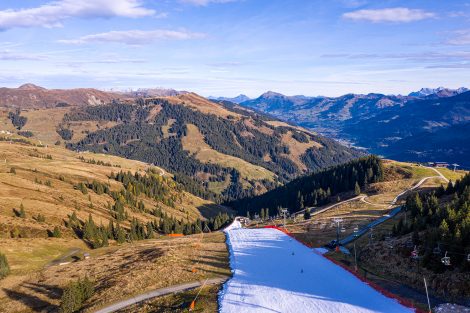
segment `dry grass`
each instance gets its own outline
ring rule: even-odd
[[[102,129],[106,129],[111,128],[119,124],[119,123],[111,121],[74,121],[67,124],[69,129],[73,131],[73,135],[72,142],[77,142],[85,138],[89,132],[90,133],[95,132]]]
[[[220,194],[228,187],[229,187],[231,180],[230,182],[230,177],[231,176],[227,175],[224,181],[218,182],[209,182],[208,185],[208,189],[215,193]]]
[[[168,101],[173,104],[182,104],[195,109],[205,114],[213,114],[223,118],[233,118],[238,119],[242,116],[240,114],[230,111],[224,108],[224,107],[194,93],[190,93],[172,97],[167,97]]]
[[[207,286],[202,289],[195,289],[179,293],[158,298],[152,301],[137,305],[132,306],[117,312],[121,313],[133,313],[137,312],[142,313],[176,313],[195,312],[214,313],[218,312],[218,293],[222,285],[214,285],[212,286]],[[200,291],[193,311],[189,311],[189,306],[198,293]]]
[[[110,215],[106,207],[113,200],[106,194],[98,195],[90,190],[86,196],[74,188],[75,183],[95,180],[109,184],[114,191],[123,187],[120,183],[108,180],[109,173],[120,171],[142,172],[150,166],[145,163],[102,154],[76,153],[57,146],[43,147],[18,143],[0,142],[0,251],[6,255],[12,269],[12,274],[0,282],[0,312],[24,312],[39,311],[45,308],[54,308],[58,303],[62,288],[69,280],[89,275],[99,283],[97,296],[91,300],[90,305],[94,306],[139,292],[146,288],[151,288],[200,279],[210,275],[227,274],[226,251],[223,234],[215,233],[207,236],[201,247],[197,248],[198,236],[140,242],[121,246],[114,246],[91,251],[93,258],[67,265],[46,267],[53,260],[70,253],[80,254],[89,250],[85,243],[75,238],[71,230],[63,226],[67,215],[75,211],[80,219],[85,220],[90,213],[96,223],[107,225]],[[180,219],[193,221],[204,216],[212,216],[227,209],[184,192],[179,194],[174,208],[158,203],[161,208],[170,215]],[[151,214],[128,211],[131,218],[135,217],[144,222],[156,219]],[[111,163],[112,167],[86,163],[79,160],[78,156]],[[62,238],[46,238],[48,232],[57,226],[62,229]],[[26,218],[16,217],[12,209],[18,209],[22,203],[26,213]],[[188,266],[200,259],[200,272],[192,273]],[[153,208],[157,204],[153,199],[142,198],[147,208]],[[38,222],[34,218],[38,213],[45,216],[45,222]],[[22,238],[10,238],[12,233],[19,233]],[[74,255],[69,255],[66,260],[74,260]],[[11,168],[16,169],[16,174],[10,173]],[[90,199],[94,206],[90,208]]]
[[[0,239],[0,251],[6,255],[12,272],[10,277],[15,276],[20,276],[32,273],[41,269],[51,261],[72,250],[77,250],[84,251],[89,249],[84,242],[78,239],[60,238],[36,238],[32,240],[29,238],[20,238],[18,239]]]
[[[4,108],[1,108],[0,106],[0,132],[1,130],[13,132],[16,130],[15,128],[8,117],[8,114],[9,110]]]
[[[448,179],[454,181],[455,181],[463,177],[467,172],[468,171],[461,170],[457,170],[454,172],[453,170],[446,168],[437,168],[438,171],[442,174]]]
[[[26,276],[15,280],[13,276],[1,282],[0,300],[2,304],[0,312],[29,312],[43,310],[56,310],[59,301],[62,288],[70,281],[87,276],[97,283],[96,293],[87,303],[85,312],[91,312],[107,304],[147,291],[177,284],[221,276],[229,276],[230,272],[224,234],[220,232],[202,235],[202,234],[178,238],[165,238],[157,240],[151,240],[100,249],[92,251],[90,259],[79,261],[64,265],[51,266],[34,275]]]
[[[0,142],[0,207],[0,233],[5,234],[15,227],[22,228],[27,227],[32,232],[44,232],[56,225],[63,225],[63,220],[76,209],[79,218],[86,219],[91,213],[97,223],[107,224],[110,217],[107,207],[108,202],[113,203],[112,198],[106,194],[98,195],[91,191],[86,196],[73,188],[76,183],[96,180],[105,183],[110,183],[112,189],[117,190],[123,187],[120,183],[107,179],[111,172],[124,171],[143,171],[150,166],[145,163],[101,154],[83,153],[79,154],[56,146],[44,147],[38,147]],[[188,193],[179,193],[176,208],[166,206],[161,203],[157,204],[167,213],[179,219],[186,219],[188,215],[190,220],[202,218],[201,209],[208,212],[223,208],[212,203],[194,196]],[[82,156],[86,159],[92,159],[99,160],[120,166],[120,168],[90,164],[80,161],[77,156]],[[129,210],[130,214],[143,221],[153,220],[154,216]],[[26,212],[26,219],[15,217],[12,209],[18,209],[22,203]],[[152,199],[143,198],[144,202],[148,208],[153,208],[157,203]],[[46,217],[46,223],[36,222],[33,217],[40,213]],[[9,173],[11,168],[15,168],[16,174]],[[94,207],[90,209],[90,199]],[[51,186],[47,186],[45,182],[50,182]],[[45,157],[51,155],[52,160]]]
[[[257,126],[254,124],[252,119],[250,118],[248,119],[244,119],[244,123],[247,127],[258,130],[260,132],[267,135],[272,135],[274,134],[274,130],[273,129],[266,126],[265,125]]]
[[[170,133],[169,130],[176,121],[175,119],[169,119],[166,124],[162,126],[163,138],[168,138],[174,136],[176,136],[176,133]]]
[[[213,149],[204,141],[204,137],[196,126],[192,124],[187,124],[187,134],[182,140],[183,149],[189,151],[195,158],[204,163],[211,163],[218,164],[223,167],[234,167],[239,171],[242,177],[249,180],[264,179],[273,180],[275,174],[264,168],[250,163],[239,158],[224,154]]]
[[[410,174],[412,178],[420,179],[424,177],[432,176],[436,176],[437,175],[433,170],[413,163],[405,162],[394,161],[388,160],[385,164],[389,166],[395,166],[405,172],[409,173],[409,176]]]
[[[57,108],[53,109],[40,109],[24,111],[20,114],[28,118],[26,125],[22,129],[22,131],[29,131],[33,132],[34,136],[44,144],[52,145],[58,140],[62,140],[60,136],[57,134],[56,129],[57,125],[62,121],[64,115],[70,111],[70,108]]]
[[[314,147],[318,148],[322,148],[322,145],[314,141],[309,140],[308,142],[304,143],[298,141],[291,136],[293,135],[292,131],[288,131],[288,132],[282,135],[281,142],[289,148],[289,158],[297,165],[299,169],[303,171],[307,171],[307,167],[301,160],[302,155],[310,148]]]

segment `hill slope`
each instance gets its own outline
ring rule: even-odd
[[[152,224],[152,232],[148,227],[141,235],[148,237],[157,233],[182,232],[185,225],[216,216],[219,212],[231,212],[227,209],[202,199],[182,190],[182,186],[176,183],[171,176],[166,175],[162,176],[163,171],[146,163],[110,156],[72,152],[60,147],[46,147],[20,137],[11,136],[5,137],[0,135],[0,178],[0,236],[4,238],[46,238],[52,236],[55,228],[61,233],[60,237],[83,239],[92,246],[103,244],[103,238],[87,237],[85,229],[90,217],[97,227],[97,237],[102,230],[111,231],[108,227],[112,221],[116,227],[119,223],[125,233],[130,232],[133,226]],[[110,239],[116,239],[114,234],[109,234]]]
[[[89,88],[69,89],[47,89],[31,84],[26,84],[16,88],[0,88],[0,107],[21,108],[49,108],[57,106],[72,105],[91,105],[108,103],[113,99],[122,97],[120,95],[101,91],[96,89]]]
[[[300,128],[289,125],[230,103],[210,101],[195,94],[183,93],[175,96],[132,99],[105,105],[63,107],[5,112],[0,118],[1,128],[11,131],[21,130],[22,134],[31,136],[49,144],[65,142],[70,149],[91,151],[117,155],[158,165],[175,174],[175,179],[196,195],[217,201],[229,200],[264,192],[301,174],[344,162],[362,155],[359,151],[347,148],[334,141]]]

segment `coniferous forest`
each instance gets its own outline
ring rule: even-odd
[[[176,179],[189,191],[204,198],[218,202],[225,202],[255,195],[259,184],[269,190],[302,174],[301,169],[288,157],[289,147],[282,142],[281,136],[291,130],[294,138],[300,142],[312,140],[320,144],[323,148],[310,148],[300,157],[310,172],[333,165],[337,165],[362,155],[359,151],[347,148],[329,139],[287,127],[274,127],[262,121],[266,117],[250,112],[238,120],[223,117],[213,114],[206,114],[182,104],[171,104],[165,99],[139,99],[133,104],[113,103],[109,105],[93,106],[77,109],[65,115],[61,126],[58,130],[64,140],[74,134],[67,130],[67,123],[75,121],[110,121],[119,122],[116,126],[90,133],[83,139],[75,143],[68,143],[66,147],[76,150],[87,150],[107,153],[148,162],[164,168],[175,174]],[[204,137],[205,142],[213,149],[224,154],[236,157],[255,165],[260,166],[276,174],[276,180],[257,179],[247,179],[241,176],[238,169],[211,163],[203,163],[183,149],[182,140],[187,134],[187,124],[194,124]],[[230,185],[217,195],[207,188],[209,182],[223,182],[230,176]],[[246,127],[245,119],[250,119],[255,125],[270,130],[268,132]],[[156,106],[160,112],[155,116],[149,114]],[[226,110],[241,111],[230,106],[226,106]],[[163,127],[170,127],[167,131],[171,136],[164,134]],[[203,180],[200,176],[208,176],[211,180]],[[244,135],[248,130],[252,135],[248,136]]]
[[[314,207],[324,205],[330,202],[332,197],[342,192],[354,191],[357,195],[365,185],[381,181],[383,177],[383,169],[381,161],[378,157],[374,156],[364,157],[305,176],[298,178],[287,184],[270,191],[262,195],[231,202],[230,205],[238,209],[240,214],[245,215],[248,211],[252,214],[257,213],[261,214],[262,209],[267,207],[272,214],[277,214],[279,208],[286,208],[292,213],[303,209],[307,207]]]
[[[449,183],[447,187],[441,187],[437,191],[429,193],[415,193],[407,197],[404,209],[410,217],[406,223],[401,219],[394,227],[393,231],[395,235],[403,235],[412,233],[413,244],[417,246],[418,255],[422,256],[422,265],[436,272],[441,272],[447,269],[458,269],[462,271],[470,270],[468,259],[470,254],[470,174],[466,174],[462,179],[456,181],[455,184]],[[450,266],[446,266],[440,261],[446,250],[450,259]]]

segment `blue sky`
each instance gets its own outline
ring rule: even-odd
[[[424,87],[446,86],[453,88],[470,85],[470,1],[404,1],[330,0],[326,1],[272,0],[65,0],[2,0],[0,4],[0,86],[14,87],[30,82],[49,88],[94,87],[104,89],[116,89],[160,87],[194,91],[206,96],[215,95],[233,96],[242,93],[254,97],[270,89],[291,95],[298,94],[335,96],[347,93],[406,93]]]

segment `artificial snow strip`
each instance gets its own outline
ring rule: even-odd
[[[282,232],[275,229],[243,229],[236,221],[225,230],[230,253],[230,260],[233,276],[224,286],[219,295],[220,313],[267,312],[297,313],[308,312],[324,313],[329,312],[348,312],[352,313],[365,312],[415,312],[396,301],[383,295],[347,271],[331,262],[319,253],[303,245]]]

